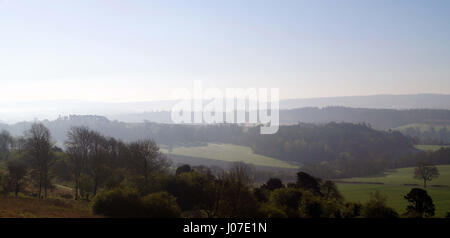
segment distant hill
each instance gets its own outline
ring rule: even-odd
[[[380,130],[397,129],[409,135],[413,136],[416,135],[402,126],[408,125],[425,123],[444,124],[450,125],[450,110],[432,109],[411,109],[405,110],[383,109],[356,108],[340,107],[327,107],[323,108],[309,107],[280,111],[280,123],[283,125],[292,125],[300,123],[307,123],[324,124],[332,122],[365,123],[370,125],[375,129]],[[42,122],[51,130],[56,141],[64,141],[68,130],[73,126],[79,126],[84,125],[100,131],[106,135],[121,138],[125,140],[131,140],[140,139],[148,135],[149,132],[158,131],[162,128],[169,130],[167,135],[160,135],[159,140],[169,141],[168,134],[172,129],[183,128],[187,128],[180,125],[171,124],[170,112],[151,112],[147,113],[131,114],[124,118],[129,120],[111,120],[104,116],[81,116],[73,115],[65,117],[61,117],[55,120],[43,120]],[[5,124],[0,124],[0,129],[6,129],[15,135],[20,135],[31,126],[31,122],[20,122],[11,125]],[[142,123],[147,120],[150,123]],[[224,130],[223,133],[229,133]]]
[[[280,101],[280,108],[285,109],[290,109],[304,107],[315,107],[338,106],[360,108],[394,109],[450,109],[450,94],[414,94],[412,95],[383,95],[361,96],[326,97],[322,98],[292,99]]]
[[[362,123],[369,123],[373,128],[381,130],[386,130],[413,123],[422,123],[430,121],[445,121],[450,122],[450,110],[434,109],[405,109],[401,110],[391,109],[352,108],[346,107],[326,107],[322,108],[314,107],[309,107],[305,108],[301,108],[280,110],[280,124],[287,125],[296,124],[300,122],[307,123],[320,123],[339,122]],[[116,120],[129,122],[138,122],[147,121],[159,123],[172,123],[170,112],[152,112],[132,114],[123,115],[112,117]]]
[[[388,109],[353,108],[346,107],[327,107],[323,108],[303,108],[280,111],[280,124],[293,124],[298,122],[313,123],[345,122],[356,123],[368,123],[374,128],[380,130],[386,130],[396,128],[405,125],[415,123],[423,123],[433,121],[437,121],[450,123],[450,110],[434,109],[406,109],[402,110]]]
[[[168,100],[164,101],[132,102],[120,103],[91,102],[75,101],[43,101],[21,102],[0,102],[0,122],[5,122],[12,123],[22,121],[28,121],[36,119],[41,120],[47,119],[52,120],[56,119],[60,115],[66,116],[71,114],[86,115],[103,115],[110,119],[128,122],[141,122],[144,120],[149,120],[157,122],[168,122],[168,115],[160,114],[157,112],[168,111],[178,102],[173,100]],[[446,94],[416,94],[412,95],[384,95],[362,96],[329,97],[325,98],[313,98],[280,100],[280,109],[284,110],[309,107],[344,107],[378,109],[450,109],[450,95]]]

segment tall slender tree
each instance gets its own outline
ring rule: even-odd
[[[51,139],[50,131],[43,124],[39,123],[34,123],[31,127],[31,129],[25,133],[26,141],[26,150],[30,155],[34,169],[37,173],[38,177],[39,190],[38,195],[40,200],[42,197],[42,191],[44,188],[44,198],[47,198],[47,190],[49,186],[49,169],[52,164],[54,157],[51,149],[53,146]]]
[[[82,173],[86,168],[88,158],[91,147],[91,137],[92,135],[90,131],[87,127],[73,127],[68,133],[68,140],[65,142],[67,154],[69,155],[69,164],[72,174],[74,180],[75,186],[74,194],[75,200],[79,200],[79,196],[80,178]]]

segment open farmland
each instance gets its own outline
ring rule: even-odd
[[[423,188],[422,181],[413,178],[413,174],[414,168],[403,168],[388,172],[382,175],[371,177],[355,178],[343,179],[338,182],[338,187],[346,200],[354,202],[364,202],[368,201],[370,194],[378,190],[388,197],[387,203],[401,214],[405,212],[407,202],[403,197],[414,187]],[[439,177],[428,183],[427,191],[434,201],[436,208],[436,217],[444,217],[446,212],[450,211],[450,165],[437,166],[440,173]]]
[[[281,168],[298,168],[298,166],[293,165],[286,162],[265,156],[256,154],[249,147],[227,144],[216,144],[210,143],[207,145],[202,146],[180,147],[175,147],[170,151],[166,149],[161,149],[162,152],[171,155],[178,155],[194,157],[205,159],[216,160],[231,162],[237,162],[241,161],[249,164],[253,164],[259,166],[263,166]]]

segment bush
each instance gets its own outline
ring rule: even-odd
[[[274,191],[273,191],[269,200],[269,203],[276,208],[280,210],[290,218],[295,218],[299,217],[298,209],[303,193],[300,189],[292,188],[282,188]]]
[[[260,210],[261,216],[265,218],[287,218],[287,217],[286,213],[282,210],[276,207],[269,203],[264,203],[266,204],[262,204]]]
[[[134,190],[117,188],[115,189],[98,194],[94,199],[93,205],[92,207],[94,214],[103,215],[108,217],[121,218],[143,217],[142,204],[138,192]]]
[[[180,217],[181,211],[178,205],[177,206],[176,198],[166,192],[157,192],[159,193],[154,193],[146,196],[142,198],[143,207],[144,215],[145,217],[154,218],[175,218]]]
[[[362,204],[358,203],[345,203],[342,212],[343,218],[353,218],[360,217],[362,213],[362,208],[363,208]]]
[[[112,190],[101,193],[95,197],[92,207],[94,214],[102,215],[114,218],[140,218],[144,217],[153,218],[172,218],[179,217],[181,212],[180,209],[176,203],[176,198],[165,192],[151,194],[141,198],[136,190],[116,188]]]
[[[344,213],[346,208],[344,204],[337,200],[332,198],[327,199],[323,197],[314,195],[312,192],[308,191],[304,192],[299,205],[299,211],[300,217],[309,218],[340,218],[344,217]],[[345,217],[351,217],[351,214],[345,214]]]
[[[317,196],[314,196],[311,192],[307,191],[303,195],[299,204],[299,213],[301,217],[310,218],[315,218],[328,217],[324,214],[326,214],[325,207],[325,201],[321,198]]]
[[[384,195],[377,191],[371,195],[371,198],[367,203],[364,208],[363,215],[367,218],[397,218],[398,216],[397,212],[395,211],[391,208],[386,205],[386,200],[388,199]]]
[[[201,210],[210,208],[214,202],[214,180],[210,178],[207,174],[194,171],[195,172],[184,172],[179,175],[173,176],[168,180],[167,185],[165,190],[174,196],[178,198],[178,204],[183,211],[196,210]]]

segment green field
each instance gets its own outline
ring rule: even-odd
[[[338,188],[346,199],[346,200],[354,202],[367,202],[371,193],[377,190],[388,196],[388,205],[396,209],[400,213],[404,213],[408,202],[403,197],[414,187],[422,187],[422,181],[413,179],[413,172],[414,168],[404,168],[389,172],[388,172],[381,176],[358,178],[343,179],[342,181],[348,182],[373,183],[384,183],[382,184],[366,184],[338,183]],[[436,217],[444,217],[446,213],[450,211],[450,166],[448,165],[437,166],[440,173],[440,177],[428,183],[427,191],[433,199],[436,207]],[[434,187],[432,186],[440,185],[449,186],[449,187]],[[414,186],[410,184],[418,184]]]
[[[415,145],[415,148],[423,151],[436,151],[442,148],[445,148],[450,146],[442,145]]]
[[[161,151],[169,155],[178,155],[194,157],[206,159],[217,160],[231,162],[237,162],[241,161],[243,162],[260,166],[264,166],[282,168],[298,168],[298,166],[293,165],[280,160],[274,159],[266,156],[255,154],[249,147],[227,144],[214,144],[210,143],[204,146],[178,147],[173,148],[170,152],[165,148],[161,148]]]

